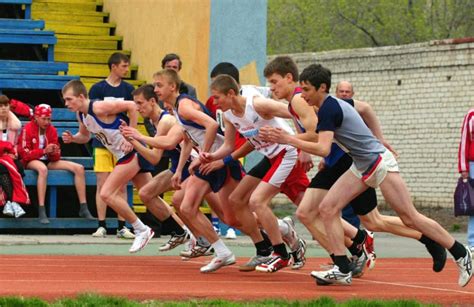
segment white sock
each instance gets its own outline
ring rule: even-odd
[[[135,222],[131,223],[135,231],[140,233],[145,231],[147,230],[147,226],[144,224],[142,222],[138,217],[137,220]]]
[[[288,235],[288,234],[290,230],[288,224],[281,219],[278,219],[278,224],[281,235],[284,236]]]
[[[214,249],[215,252],[217,257],[224,257],[228,256],[232,253],[225,244],[222,240],[223,239],[218,239],[217,241],[211,244]]]
[[[296,234],[296,232],[290,230],[290,228],[288,224],[282,220],[278,218],[278,223],[280,232],[282,236],[282,238],[285,243],[290,249],[292,252],[298,249],[299,245],[298,238]]]

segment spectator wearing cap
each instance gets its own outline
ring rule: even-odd
[[[18,134],[21,128],[21,123],[17,117],[11,112],[11,101],[6,95],[0,95],[0,206],[3,206],[3,214],[17,218],[25,214],[25,212],[20,204],[29,204],[30,200],[26,189],[22,179],[23,168],[17,157],[16,147]]]
[[[51,123],[52,108],[46,104],[40,104],[34,108],[34,117],[24,128],[18,140],[18,151],[21,161],[26,169],[31,169],[38,173],[37,187],[39,210],[39,223],[46,224],[50,223],[46,215],[45,204],[45,199],[47,183],[48,170],[66,170],[74,173],[75,185],[80,204],[79,216],[88,219],[94,219],[88,209],[85,190],[85,174],[84,167],[80,164],[69,161],[61,160],[61,152],[56,129]]]

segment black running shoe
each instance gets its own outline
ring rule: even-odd
[[[436,272],[441,272],[443,269],[445,265],[447,256],[447,253],[444,247],[435,242],[433,242],[428,244],[427,243],[426,247],[433,259],[433,271]]]

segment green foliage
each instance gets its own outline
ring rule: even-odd
[[[276,54],[319,51],[405,44],[440,39],[474,36],[474,1],[470,0],[268,0],[268,41],[267,50],[269,54]]]

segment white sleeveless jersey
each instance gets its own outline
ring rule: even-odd
[[[121,149],[121,145],[125,139],[120,133],[119,129],[120,125],[120,118],[128,123],[128,117],[122,114],[117,114],[117,116],[113,123],[108,124],[100,121],[93,112],[92,105],[93,107],[93,101],[91,101],[89,107],[88,114],[81,114],[81,119],[87,130],[95,134],[95,136],[116,158],[118,160],[125,156],[125,154]]]
[[[202,150],[203,148],[205,137],[205,133],[206,131],[204,127],[194,122],[186,120],[180,117],[178,113],[179,103],[180,99],[186,98],[190,99],[199,104],[204,113],[208,114],[210,116],[207,110],[204,105],[195,99],[185,94],[182,94],[178,97],[176,105],[178,107],[174,109],[173,112],[179,123],[183,128],[186,134],[192,142],[194,147],[199,148],[197,149]],[[218,132],[210,149],[210,153],[216,151],[224,142],[224,136]]]
[[[253,103],[253,98],[260,95],[254,95],[252,91],[249,91],[248,96],[243,96],[247,93],[242,93],[242,96],[246,98],[245,114],[241,117],[235,116],[230,109],[224,112],[224,115],[227,120],[232,123],[242,136],[243,136],[254,146],[256,150],[270,159],[274,157],[284,149],[294,149],[291,146],[274,143],[265,142],[258,136],[260,127],[268,126],[281,128],[291,134],[294,134],[291,128],[284,119],[276,117],[269,120],[264,119],[255,111]]]

